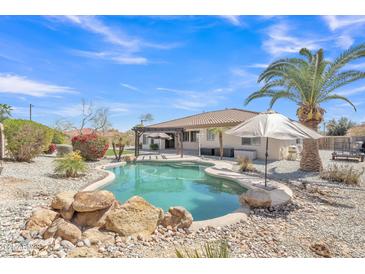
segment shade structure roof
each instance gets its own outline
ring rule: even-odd
[[[222,127],[234,126],[259,114],[256,112],[239,109],[232,108],[228,109],[213,111],[205,112],[185,117],[164,122],[148,126],[148,128],[160,128],[179,127],[187,129],[199,128]]]
[[[147,136],[146,134],[147,138],[158,139],[165,139],[169,140],[173,138],[167,134],[162,132],[160,133],[155,132],[153,133],[149,133]]]
[[[265,137],[283,140],[302,139],[318,139],[323,137],[315,131],[297,122],[291,120],[287,117],[281,114],[277,113],[273,111],[268,111],[259,114],[256,116],[226,131],[227,132],[224,133],[241,137]]]

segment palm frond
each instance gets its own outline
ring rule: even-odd
[[[325,98],[321,100],[321,103],[331,100],[338,99],[338,100],[342,100],[348,103],[352,106],[355,111],[357,111],[356,106],[347,98],[343,96],[337,94],[333,94],[333,95],[328,96]]]

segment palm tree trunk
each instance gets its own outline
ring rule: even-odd
[[[221,132],[219,132],[219,136],[220,152],[220,158],[222,161],[223,157],[223,133]]]
[[[304,139],[303,142],[303,149],[300,162],[300,169],[304,171],[319,172],[322,170],[323,166],[322,167],[322,162],[319,153],[319,148],[318,141],[316,140],[308,139]],[[302,123],[306,126],[316,131],[318,130],[318,123],[319,122],[311,120],[313,121]]]

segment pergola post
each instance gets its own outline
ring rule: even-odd
[[[175,135],[176,145],[175,143],[176,148],[176,152],[177,156],[179,154],[180,144],[179,136],[179,132],[176,132]]]
[[[180,133],[179,131],[180,141],[180,147],[181,151],[180,152],[181,158],[183,158],[183,131],[181,131]]]

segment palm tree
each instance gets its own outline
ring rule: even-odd
[[[318,130],[318,126],[323,120],[325,110],[321,106],[322,103],[335,99],[342,100],[348,103],[356,110],[354,104],[347,98],[335,92],[338,89],[359,79],[365,78],[365,73],[357,70],[343,70],[344,66],[350,62],[365,56],[365,43],[352,47],[342,53],[332,62],[324,59],[324,51],[320,48],[316,53],[304,48],[299,51],[301,58],[287,58],[276,61],[269,65],[261,74],[257,81],[264,84],[260,90],[253,93],[246,99],[245,105],[257,98],[266,97],[272,97],[268,108],[271,108],[278,99],[288,99],[298,104],[297,115],[301,123],[313,129]],[[309,171],[320,171],[323,167],[320,159],[317,140],[304,140],[303,145],[303,151],[300,166],[302,170]]]
[[[11,116],[11,111],[13,110],[11,106],[7,104],[0,104],[0,122],[1,122],[7,118]]]
[[[210,128],[209,131],[215,135],[218,135],[219,140],[220,152],[220,158],[222,161],[223,157],[223,151],[224,153],[223,146],[223,132],[227,129],[223,127],[216,127],[214,128]]]

